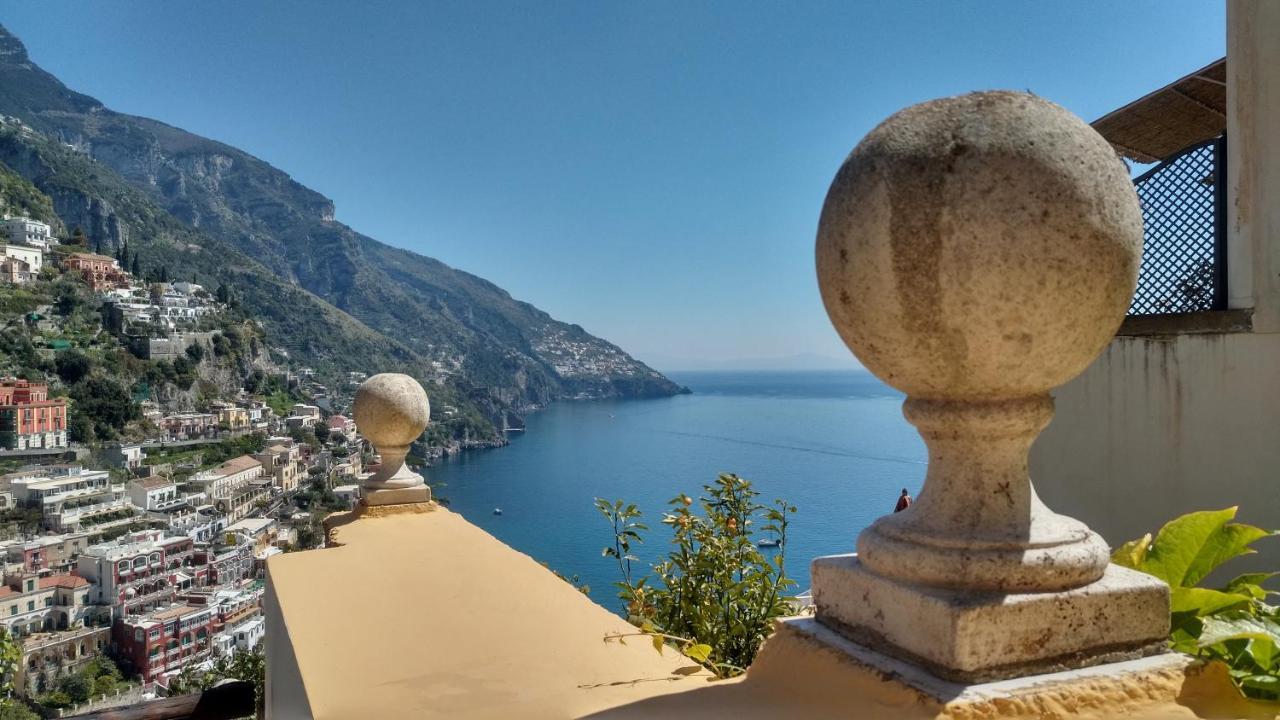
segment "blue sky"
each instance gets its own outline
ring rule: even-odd
[[[823,196],[836,168],[861,136],[893,110],[934,97],[990,88],[1029,89],[1091,120],[1225,54],[1222,0],[1165,0],[1098,2],[619,2],[165,2],[10,2],[0,13],[0,21],[25,41],[34,60],[75,88],[121,111],[148,116],[246,149],[335,200],[338,219],[375,238],[429,255],[480,276],[661,366],[809,353],[848,357],[822,311],[812,264],[812,241]]]

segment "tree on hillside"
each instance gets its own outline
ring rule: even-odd
[[[68,350],[57,354],[55,361],[55,373],[69,386],[73,385],[88,375],[92,369],[92,363],[88,356],[77,350]]]
[[[113,438],[130,421],[140,417],[139,407],[133,402],[127,389],[113,379],[102,377],[91,377],[79,383],[72,388],[70,394],[74,401],[73,412],[86,418],[92,423],[94,435],[100,438]]]
[[[132,261],[132,267],[129,273],[136,278],[142,277],[141,268],[139,258],[137,254],[134,254]]]

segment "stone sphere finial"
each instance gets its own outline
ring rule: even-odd
[[[354,401],[354,418],[359,430],[377,449],[381,457],[381,466],[376,473],[362,480],[365,501],[372,505],[427,501],[431,496],[421,476],[409,469],[404,461],[411,443],[421,435],[429,423],[429,400],[421,385],[410,376],[396,373],[383,373],[372,376],[359,386]]]
[[[1113,336],[1125,314],[1135,287],[1142,245],[1142,217],[1128,171],[1107,142],[1083,121],[1059,106],[1033,95],[1013,92],[984,92],[927,102],[899,111],[870,132],[848,157],[831,185],[820,219],[817,243],[817,268],[822,297],[835,328],[861,362],[884,381],[916,398],[1015,398],[1040,394],[1080,374]]]
[[[1141,208],[1125,167],[1102,136],[1065,109],[1028,93],[985,92],[927,102],[899,111],[870,132],[847,158],[831,185],[819,223],[816,250],[820,290],[833,324],[853,352],[872,373],[909,395],[903,410],[930,447],[930,463],[924,488],[911,509],[880,519],[858,537],[859,561],[874,572],[919,584],[1002,591],[1048,591],[1082,586],[1101,577],[1109,561],[1105,543],[1080,522],[1052,513],[1038,500],[1027,474],[1027,451],[1054,412],[1048,391],[1081,373],[1113,336],[1126,313],[1136,282],[1142,243]]]

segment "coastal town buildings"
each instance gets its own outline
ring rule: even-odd
[[[65,398],[49,398],[47,384],[12,378],[0,379],[0,447],[21,450],[36,448],[67,448],[67,402]]]

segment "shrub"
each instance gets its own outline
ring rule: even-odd
[[[683,494],[673,499],[661,522],[671,528],[673,550],[645,576],[637,579],[632,574],[632,545],[642,542],[641,531],[649,529],[639,521],[642,513],[633,505],[596,499],[596,508],[611,522],[614,545],[603,549],[603,556],[616,559],[621,576],[619,597],[625,602],[628,620],[651,638],[659,652],[667,641],[675,644],[693,659],[722,677],[739,673],[749,665],[772,628],[774,620],[791,612],[786,590],[795,584],[784,572],[788,516],[797,509],[778,499],[772,506],[759,504],[749,481],[732,474],[721,474],[714,484],[703,486],[706,496],[697,500],[701,515],[693,511],[694,499]],[[771,534],[778,543],[776,552],[768,556],[760,552],[752,534],[758,521],[765,523],[758,529]]]
[[[1253,573],[1240,575],[1218,588],[1202,587],[1205,577],[1225,563],[1237,557],[1255,552],[1250,546],[1258,540],[1278,533],[1232,522],[1238,509],[1234,507],[1222,510],[1190,513],[1165,524],[1153,539],[1149,533],[1118,548],[1111,557],[1114,563],[1150,574],[1168,583],[1171,589],[1171,645],[1175,650],[1228,664],[1231,677],[1244,696],[1260,700],[1280,700],[1280,609],[1264,602],[1272,594],[1260,584],[1278,573]]]

